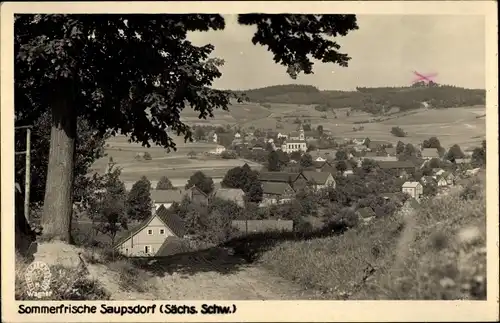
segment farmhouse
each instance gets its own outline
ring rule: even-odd
[[[410,195],[410,197],[415,199],[418,201],[421,197],[423,193],[423,187],[421,183],[417,182],[405,182],[402,186],[402,192]]]
[[[236,134],[235,132],[234,138],[236,139],[240,139],[241,137],[241,135],[238,131]]]
[[[302,173],[303,175],[311,186],[312,186],[314,190],[318,190],[323,189],[329,187],[335,188],[336,183],[335,180],[330,172],[325,172],[307,171],[303,171]]]
[[[436,179],[434,177],[430,176],[423,176],[420,180],[420,181],[423,185],[436,184]]]
[[[184,237],[185,230],[183,221],[175,214],[170,214],[165,207],[161,206],[158,210],[115,244],[114,248],[121,253],[130,257],[147,257],[164,255],[173,251],[182,244],[180,240]]]
[[[280,133],[277,134],[277,138],[280,139],[288,139],[288,135],[286,134],[284,134],[280,132]]]
[[[287,183],[281,182],[262,182],[263,197],[262,201],[260,205],[262,207],[271,205],[275,204],[279,204],[286,203],[291,201],[295,193],[294,189]]]
[[[231,189],[223,188],[219,188],[221,189],[217,189],[213,194],[213,197],[236,203],[238,206],[244,208],[245,206],[245,194],[243,190],[239,189],[229,188]]]
[[[293,220],[277,220],[233,220],[231,223],[232,227],[236,228],[239,231],[243,233],[248,233],[252,232],[253,233],[275,231],[293,231]]]
[[[386,148],[384,149],[388,156],[396,156],[396,148],[390,147],[392,148]]]
[[[380,161],[376,163],[380,169],[386,171],[394,171],[398,177],[403,177],[415,171],[415,166],[409,161]]]
[[[433,158],[440,158],[438,150],[435,148],[423,148],[421,152],[422,159],[429,160]]]
[[[307,181],[305,177],[300,173],[273,172],[261,172],[259,176],[259,180],[264,183],[264,182],[281,183],[287,183],[295,190],[307,187]]]
[[[468,158],[458,158],[454,160],[455,164],[465,164],[470,163],[470,159]]]
[[[450,172],[445,172],[440,176],[443,178],[447,181],[448,185],[453,185],[455,181],[456,178],[454,174]]]
[[[388,141],[379,141],[373,140],[368,143],[368,148],[373,151],[382,148],[384,148],[392,146],[392,143]]]
[[[448,186],[448,182],[442,177],[438,177],[437,180],[437,186],[440,187],[444,187]]]
[[[313,161],[313,165],[316,171],[319,172],[329,172],[333,174],[337,173],[336,172],[336,170],[334,166],[328,161]]]
[[[168,209],[175,202],[180,204],[185,196],[192,201],[196,203],[201,203],[206,204],[208,200],[207,195],[194,185],[191,189],[180,189],[182,188],[177,189],[165,190],[152,190],[150,191],[152,203],[156,211],[162,206]]]

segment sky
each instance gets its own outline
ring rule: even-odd
[[[213,87],[221,89],[241,90],[283,84],[306,84],[315,86],[322,90],[353,90],[357,87],[410,86],[415,78],[413,71],[423,74],[438,74],[434,79],[437,83],[454,85],[469,88],[485,88],[485,23],[484,16],[461,15],[369,15],[357,16],[359,29],[352,31],[346,36],[334,39],[341,45],[341,52],[346,53],[352,58],[347,68],[318,62],[314,65],[314,74],[310,75],[301,74],[296,80],[291,79],[286,72],[286,67],[274,63],[271,53],[264,47],[252,44],[251,39],[256,27],[237,25],[236,15],[225,15],[226,27],[223,31],[191,32],[187,38],[197,45],[212,44],[216,47],[211,56],[225,59],[225,65],[220,69],[224,76],[214,82]]]

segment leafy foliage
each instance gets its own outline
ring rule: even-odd
[[[210,194],[214,189],[214,183],[212,178],[207,176],[202,172],[201,171],[197,171],[189,178],[187,183],[185,186],[186,189],[190,188],[194,186],[195,186],[206,194]]]
[[[236,167],[229,170],[226,174],[221,183],[222,186],[228,188],[236,188],[241,189],[244,191],[247,198],[250,202],[259,203],[262,199],[262,193],[263,195],[261,184],[258,178],[258,172],[251,169],[248,165],[249,164],[245,164],[241,167]]]
[[[398,127],[392,127],[391,131],[391,135],[392,134],[397,137],[406,137],[407,134],[406,133],[402,128]]]
[[[169,180],[167,176],[162,176],[158,182],[156,188],[156,190],[167,190],[174,189],[174,187],[170,180]]]
[[[149,180],[144,176],[140,180],[133,184],[132,188],[128,194],[127,201],[127,211],[128,215],[131,220],[135,220],[142,221],[148,218],[151,214],[153,205],[152,204],[150,192],[151,188],[151,184]]]

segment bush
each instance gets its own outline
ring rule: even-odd
[[[407,134],[402,128],[398,127],[392,127],[391,131],[391,135],[392,134],[397,137],[406,137],[407,135]]]
[[[152,156],[147,152],[145,152],[143,157],[145,161],[146,160],[152,160]]]
[[[25,276],[26,269],[30,265],[20,255],[16,255],[15,280],[15,299],[18,300],[103,300],[110,300],[110,295],[100,284],[97,280],[88,277],[78,268],[68,268],[58,265],[49,267],[52,275],[50,283],[50,291],[52,291],[52,295],[45,298],[39,299],[28,295],[28,288]]]

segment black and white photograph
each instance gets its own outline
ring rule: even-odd
[[[2,238],[2,263],[9,262],[13,298],[17,314],[45,313],[25,301],[99,301],[113,307],[113,301],[236,301],[234,306],[193,307],[171,306],[170,311],[183,314],[235,314],[238,301],[316,300],[347,301],[488,301],[498,297],[498,263],[498,243],[497,232],[487,237],[498,221],[498,124],[498,103],[486,97],[497,93],[497,70],[487,69],[496,46],[488,36],[486,11],[456,14],[444,12],[379,14],[340,12],[331,1],[330,12],[287,12],[288,3],[273,2],[280,10],[265,13],[249,6],[233,13],[210,11],[207,3],[200,14],[194,3],[184,2],[185,12],[149,12],[80,12],[67,12],[76,3],[66,2],[60,11],[25,9],[13,14],[8,32],[2,21],[2,48],[6,33],[11,39],[8,64],[2,51],[2,148],[2,165],[2,191],[15,189],[11,202],[2,195],[2,225],[15,226],[15,235]],[[489,251],[495,256],[488,263],[497,273],[486,271]],[[499,314],[491,307],[485,318]],[[99,8],[97,1],[85,6]]]

